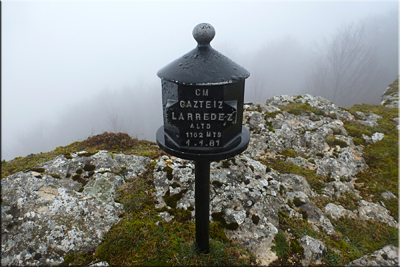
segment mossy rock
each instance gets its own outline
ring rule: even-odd
[[[222,212],[218,212],[216,213],[212,213],[212,217],[214,221],[221,223],[221,226],[226,229],[231,230],[237,230],[239,226],[238,223],[234,222],[228,224],[224,218]]]

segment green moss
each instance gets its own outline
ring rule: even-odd
[[[310,106],[308,103],[290,103],[287,105],[283,106],[279,106],[280,109],[292,114],[296,115],[300,115],[304,113],[308,113],[313,111],[315,108]]]
[[[72,153],[65,153],[64,156],[66,159],[72,159],[73,158],[71,154]]]
[[[267,122],[268,117],[269,118],[274,118],[272,119],[276,118],[277,113],[278,114],[282,114],[282,112],[280,111],[275,111],[273,112],[269,112],[265,113],[264,118]]]
[[[60,176],[60,175],[52,173],[50,174],[53,178],[62,179]]]
[[[325,112],[323,110],[319,109],[312,109],[312,112],[316,115],[325,115]]]
[[[320,176],[317,175],[315,170],[310,170],[304,167],[294,165],[293,163],[277,159],[270,158],[266,158],[259,161],[265,165],[269,168],[274,170],[280,173],[287,173],[296,174],[305,177],[312,189],[316,191],[317,193],[321,191],[326,185],[326,177]]]
[[[222,228],[216,223],[210,223],[210,254],[201,254],[197,252],[194,245],[195,239],[195,223],[190,221],[177,221],[165,222],[161,221],[156,212],[151,209],[148,210],[136,211],[131,220],[125,219],[110,229],[97,249],[95,257],[100,261],[106,261],[112,266],[126,266],[139,265],[160,266],[173,265],[188,266],[199,265],[204,266],[227,265],[249,265],[255,262],[255,256],[227,239]]]
[[[353,138],[353,142],[356,146],[363,145],[364,145],[364,140],[361,138]]]
[[[268,122],[267,120],[266,125],[268,126],[268,130],[274,133],[275,133],[275,131],[273,127],[272,122]]]
[[[343,266],[349,262],[361,257],[366,254],[370,254],[388,244],[398,245],[398,229],[391,227],[384,223],[368,220],[352,219],[344,217],[338,220],[334,220],[328,216],[336,230],[337,233],[329,235],[324,231],[315,231],[307,221],[290,217],[279,210],[278,214],[279,218],[279,231],[288,231],[290,228],[290,232],[297,240],[303,236],[308,235],[322,241],[327,245],[328,253],[325,259],[327,264],[333,264],[336,266]],[[310,200],[319,208],[326,206],[327,203],[334,203],[343,205],[347,209],[352,210],[356,208],[357,198],[353,195],[348,193],[335,200],[322,197]],[[292,259],[295,251],[302,253],[298,249],[296,242],[288,241],[289,247],[287,251]],[[280,265],[286,265],[290,262],[280,261]],[[349,242],[344,241],[346,237],[349,239]],[[306,215],[303,211],[303,216]]]
[[[365,126],[355,121],[350,121],[344,122],[344,126],[351,136],[355,137],[360,139],[353,139],[354,142],[364,146],[365,159],[369,169],[356,175],[357,183],[364,184],[359,189],[362,197],[368,200],[376,203],[382,201],[388,204],[387,208],[393,217],[398,218],[398,202],[392,203],[384,199],[381,195],[384,191],[389,191],[398,197],[398,143],[398,131],[395,126],[393,119],[398,117],[399,108],[388,108],[383,106],[362,104],[354,106],[348,110],[354,115],[358,111],[368,113],[370,112],[382,116],[382,118],[377,120],[378,126],[372,127]],[[362,133],[369,136],[376,132],[384,133],[385,137],[379,142],[372,144],[368,144],[360,140]]]
[[[154,160],[148,164],[148,168],[151,168],[149,169],[154,170],[155,166],[157,165],[157,161],[155,160]]]
[[[294,198],[293,200],[293,204],[297,207],[299,207],[303,205],[304,204],[306,203],[302,201],[298,198]]]
[[[167,178],[168,180],[172,180],[173,178],[173,170],[170,166],[166,166],[164,169],[164,170],[167,174]]]
[[[45,171],[45,169],[40,167],[36,167],[38,168],[30,168],[31,171],[34,171],[40,173],[44,173]]]
[[[327,135],[325,138],[325,142],[330,146],[332,147],[337,146],[337,145],[341,147],[341,148],[346,147],[349,145],[344,141],[337,139],[332,135]]]
[[[170,191],[168,190],[166,193],[163,198],[166,204],[170,207],[174,209],[177,207],[177,202],[182,198],[183,194],[187,192],[187,189],[183,189],[177,194],[170,195]]]
[[[123,174],[127,168],[128,167],[122,166],[119,168],[121,169],[118,173],[118,175],[123,175]]]
[[[354,219],[343,217],[337,220],[330,220],[335,228],[350,240],[350,245],[342,240],[333,240],[332,245],[341,251],[347,253],[350,260],[351,260],[365,254],[369,254],[389,244],[396,246],[398,245],[398,238],[399,234],[398,229],[388,226],[383,223],[367,220]]]
[[[85,164],[84,168],[82,168],[86,171],[94,171],[96,167],[95,165],[91,164]]]
[[[298,156],[298,153],[295,151],[291,149],[286,149],[282,151],[279,153],[285,157],[285,158],[289,157],[294,158]]]
[[[99,151],[97,150],[94,152],[86,152],[78,154],[79,157],[89,157],[97,153]]]
[[[179,183],[175,182],[171,185],[170,184],[171,187],[176,188],[181,186]]]
[[[308,159],[308,163],[309,162],[313,164],[316,164],[315,160],[313,158],[309,158],[311,159]]]
[[[76,172],[78,174],[82,174],[83,172],[84,171],[80,168],[81,169],[77,169]]]
[[[174,216],[175,221],[181,222],[190,221],[192,217],[191,211],[182,208],[178,208],[180,209],[172,210],[172,211],[174,211],[170,214]],[[171,212],[171,210],[170,211],[168,212]]]
[[[337,119],[337,114],[333,112],[332,111],[329,115],[330,118],[333,119]]]
[[[77,174],[72,177],[73,180],[78,182],[82,184],[83,186],[87,184],[88,182],[88,180],[87,180],[83,178],[82,178],[80,174]]]
[[[234,222],[228,224],[224,218],[222,212],[218,212],[216,213],[212,213],[212,217],[215,222],[219,222],[223,228],[230,230],[237,230],[239,226],[238,223]]]
[[[336,179],[329,175],[328,176],[326,179],[326,180],[328,183],[331,182],[335,182],[336,180]]]
[[[212,221],[209,225],[209,232],[210,238],[224,242],[228,243],[232,242],[226,237],[224,230],[219,223],[213,222]]]
[[[64,262],[57,266],[63,267],[66,266],[85,266],[89,265],[93,262],[94,258],[94,250],[91,250],[86,252],[75,254],[67,254],[64,258]]]

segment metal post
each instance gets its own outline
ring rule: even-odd
[[[204,253],[209,253],[209,205],[210,171],[210,162],[205,160],[196,160],[195,163],[195,209],[196,231],[196,247],[199,252]]]

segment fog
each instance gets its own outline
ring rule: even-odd
[[[325,97],[340,106],[350,106],[356,103],[380,104],[380,96],[389,84],[395,80],[398,74],[398,1],[332,1],[118,1],[2,1],[2,22],[1,159],[10,160],[18,156],[48,151],[103,132],[125,132],[136,138],[155,141],[155,132],[162,124],[161,95],[161,83],[156,74],[158,70],[195,47],[196,43],[192,36],[192,30],[198,23],[207,22],[214,26],[216,35],[210,46],[249,70],[250,76],[246,81],[245,101],[262,102],[275,95],[308,93]],[[354,58],[337,67],[331,51],[346,50],[352,46]],[[332,69],[343,68],[347,71],[333,82]],[[345,43],[343,36],[350,36]]]

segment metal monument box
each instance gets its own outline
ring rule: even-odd
[[[209,24],[203,23],[196,26],[193,31],[193,35],[198,44],[196,48],[161,69],[157,74],[162,80],[162,98],[164,127],[157,134],[157,139],[162,148],[172,155],[188,159],[197,159],[197,155],[211,154],[212,160],[217,160],[234,156],[235,148],[247,146],[243,142],[248,131],[242,124],[245,80],[249,75],[248,71],[211,47],[210,43],[215,34],[215,29]]]
[[[209,207],[210,161],[226,159],[234,156],[244,151],[249,144],[250,134],[247,128],[242,126],[245,80],[249,76],[249,72],[228,58],[212,48],[209,44],[215,35],[215,29],[209,24],[203,23],[196,26],[193,31],[193,36],[198,44],[196,48],[164,67],[157,73],[162,81],[162,94],[163,116],[164,125],[159,128],[156,134],[157,143],[164,151],[174,156],[195,161],[195,210],[196,232],[196,247],[201,253],[209,253]]]

